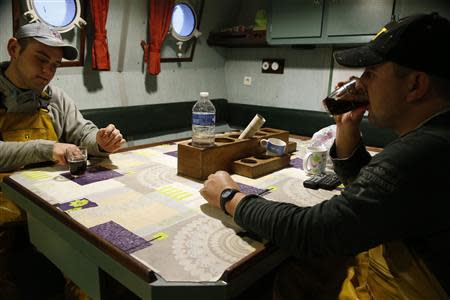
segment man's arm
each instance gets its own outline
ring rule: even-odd
[[[83,146],[87,148],[89,155],[100,156],[106,156],[110,153],[115,151],[120,148],[125,141],[120,132],[113,124],[109,124],[106,128],[99,129],[94,123],[84,118],[71,98],[64,92],[57,88],[52,88],[53,96],[51,104],[49,107],[53,117],[55,129],[58,135],[62,141],[80,146]]]
[[[358,174],[360,169],[370,161],[370,154],[366,151],[362,141],[360,129],[360,124],[367,108],[366,106],[356,108],[352,111],[339,115],[334,116],[336,124],[336,139],[330,151],[330,156],[332,159],[335,171],[343,183],[346,184],[350,183]]]
[[[28,164],[36,163],[53,160],[53,149],[55,142],[46,140],[32,140],[34,141],[20,142],[6,142],[0,141],[0,171],[4,172],[16,170]]]
[[[334,143],[330,150],[330,156],[333,162],[334,170],[339,177],[342,182],[346,185],[352,182],[356,177],[362,168],[370,162],[371,156],[361,141],[356,147],[350,155],[350,156],[344,159],[338,159],[336,152],[336,143]]]
[[[239,192],[225,206],[226,211],[233,216],[236,223],[245,229],[273,242],[294,256],[305,257],[332,255],[351,255],[374,246],[389,234],[396,234],[394,229],[387,227],[378,227],[380,218],[387,222],[398,222],[396,210],[386,210],[377,198],[389,199],[391,191],[379,190],[391,185],[384,184],[384,179],[369,170],[360,177],[365,179],[358,183],[354,183],[341,194],[312,207],[300,207],[290,203],[274,202],[255,195],[246,195]],[[226,172],[219,171],[209,176],[204,188],[200,192],[207,201],[216,207],[220,207],[219,203],[220,193],[226,188],[239,188]],[[380,183],[366,188],[365,178],[380,178]]]
[[[96,135],[99,129],[90,121],[85,119],[80,112],[71,98],[65,93],[57,87],[52,87],[52,99],[49,106],[49,110],[52,116],[55,130],[61,142],[70,143],[79,146],[83,146],[87,148],[89,155],[100,156],[107,156],[108,154],[100,149],[96,141]]]

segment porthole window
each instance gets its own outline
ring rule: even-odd
[[[28,19],[29,22],[39,21],[48,25],[54,28],[60,32],[66,32],[71,30],[75,26],[82,26],[87,23],[80,17],[81,9],[79,0],[27,0],[27,7],[28,11],[24,14]]]
[[[172,11],[170,27],[167,35],[161,48],[161,62],[171,62],[192,61],[196,43],[201,34],[199,30],[201,16],[203,10],[204,0],[176,0]]]
[[[184,41],[189,40],[192,36],[196,28],[197,18],[195,12],[191,6],[187,3],[179,3],[174,6],[172,17],[172,34],[177,40]]]

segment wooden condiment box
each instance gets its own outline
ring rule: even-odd
[[[259,143],[261,139],[265,139],[273,137],[278,138],[288,143],[289,137],[289,132],[284,130],[269,128],[263,128],[256,132],[254,137],[250,139],[238,139],[240,132],[234,132],[217,135],[215,139],[215,146],[208,148],[199,148],[191,146],[191,141],[183,142],[178,144],[178,175],[185,176],[201,180],[205,180],[211,174],[219,170],[225,170],[232,173],[232,166],[234,161],[263,153],[265,150]]]

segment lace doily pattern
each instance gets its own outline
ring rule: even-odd
[[[235,234],[233,229],[226,227],[218,220],[206,217],[194,219],[191,223],[186,225],[175,235],[172,247],[172,254],[179,265],[193,277],[200,281],[214,281],[220,278],[225,269],[254,251],[254,248],[244,240]],[[206,228],[208,232],[204,232]]]
[[[287,178],[283,181],[278,183],[278,187],[269,195],[270,199],[282,202],[287,202],[295,204],[301,207],[307,207],[312,206],[325,200],[330,198],[334,195],[339,194],[339,191],[329,191],[321,189],[316,190],[305,188],[302,183],[298,178]]]

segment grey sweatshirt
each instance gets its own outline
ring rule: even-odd
[[[73,101],[67,94],[57,87],[51,86],[52,95],[47,107],[55,129],[59,142],[72,144],[87,147],[89,155],[100,156],[107,156],[108,153],[100,151],[96,139],[96,134],[98,129],[91,121],[84,119],[80,112]],[[54,141],[42,140],[35,140],[23,142],[5,142],[0,140],[0,172],[17,170],[25,165],[54,160],[52,159]],[[7,64],[3,63],[0,67],[0,105],[4,107],[9,111],[32,111],[40,106],[38,97],[32,98],[28,97],[27,101],[22,102],[18,95],[23,92],[17,89],[3,74]]]

